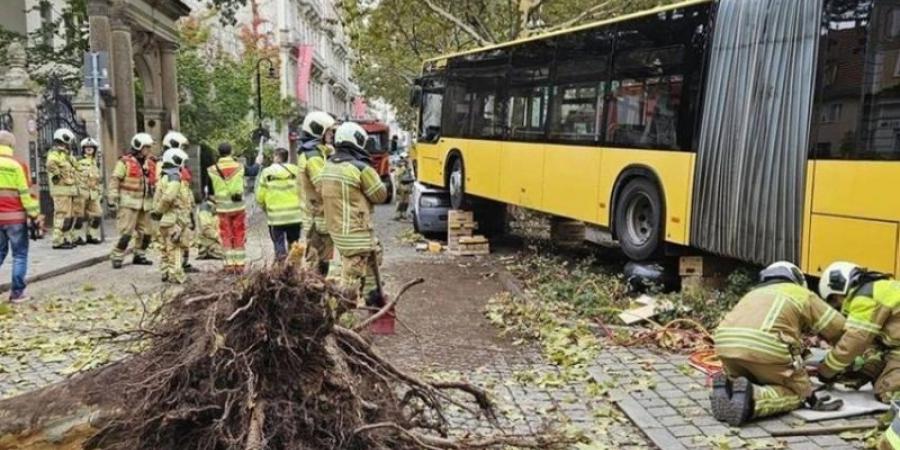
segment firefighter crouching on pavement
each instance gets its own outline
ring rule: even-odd
[[[804,364],[803,331],[819,334],[831,343],[836,342],[841,335],[844,324],[844,317],[807,288],[805,277],[794,264],[778,261],[760,272],[762,283],[745,295],[720,323],[714,335],[716,353],[722,362],[725,373],[716,376],[710,398],[714,417],[733,426],[738,426],[750,420],[798,409],[805,401],[812,409],[829,410],[840,408],[841,402],[822,394],[815,394]]]
[[[832,382],[841,374],[855,374],[873,381],[874,391],[879,400],[886,403],[892,400],[900,400],[900,282],[889,279],[888,275],[870,271],[855,264],[846,262],[835,262],[823,272],[819,287],[821,295],[833,304],[842,304],[842,311],[847,317],[846,330],[838,342],[831,348],[818,368],[818,378],[824,382]]]
[[[150,183],[150,176],[156,168],[147,160],[154,142],[150,134],[138,133],[132,138],[130,153],[121,157],[114,169],[109,181],[108,203],[111,210],[117,210],[116,224],[119,236],[110,256],[113,268],[117,269],[122,267],[124,256],[130,241],[134,240],[134,252],[133,263],[137,265],[153,265],[146,257],[146,251],[152,239],[149,213],[152,209],[153,189]]]
[[[182,267],[186,273],[195,273],[199,271],[189,263],[190,254],[191,240],[195,234],[196,228],[195,220],[193,215],[194,203],[193,194],[190,197],[190,208],[186,215],[186,219],[190,221],[190,235],[191,239],[183,239],[181,243],[185,244],[182,254]],[[163,139],[163,156],[168,149],[177,149],[183,151],[186,156],[189,143],[188,138],[181,133],[176,131],[169,131]],[[186,164],[182,164],[180,175],[183,181],[190,187],[191,186],[192,174]],[[157,171],[157,180],[161,177],[162,168],[160,164]]]
[[[232,157],[232,146],[227,143],[221,143],[218,148],[220,157],[217,163],[207,169],[211,182],[219,220],[220,240],[223,247],[226,271],[242,272],[245,262],[245,244],[246,240],[245,207],[243,200],[244,186],[244,167]]]
[[[298,166],[288,162],[289,154],[288,150],[284,148],[279,148],[274,151],[272,164],[260,173],[256,194],[257,202],[266,215],[269,228],[270,236],[273,242],[276,259],[281,260],[285,258],[292,244],[300,240],[302,224],[301,219],[301,199]]]
[[[384,299],[378,297],[374,276],[381,258],[381,247],[374,234],[374,204],[383,203],[387,197],[387,191],[379,176],[369,163],[369,156],[364,148],[368,135],[357,123],[345,122],[338,127],[335,133],[335,154],[329,158],[322,173],[315,181],[322,195],[327,229],[341,257],[341,283],[348,288],[354,289],[361,295],[366,292],[366,304],[381,305]]]
[[[196,237],[196,242],[198,250],[198,259],[203,260],[215,259],[218,260],[224,259],[222,247],[219,238],[219,222],[216,214],[215,203],[210,199],[199,205],[197,209],[197,219],[199,228],[199,232]]]
[[[78,186],[78,174],[77,163],[71,152],[71,148],[76,138],[71,130],[61,128],[54,132],[54,144],[47,157],[46,167],[50,180],[50,192],[53,202],[54,209],[52,243],[52,249],[70,249],[75,247],[74,240],[74,229],[76,214],[80,201]]]
[[[306,264],[323,275],[327,275],[330,261],[334,252],[334,245],[328,231],[324,212],[322,195],[315,181],[322,173],[331,150],[324,141],[325,134],[335,125],[335,120],[327,113],[320,111],[312,111],[305,117],[302,126],[301,145],[298,152],[298,163],[303,200],[303,219],[305,224],[306,254]]]
[[[409,201],[412,191],[412,186],[415,180],[411,169],[408,163],[408,154],[404,152],[400,156],[399,162],[395,172],[395,181],[397,200],[397,207],[394,219],[401,220],[405,218],[409,205]]]
[[[160,267],[163,282],[183,283],[186,279],[182,261],[183,250],[190,243],[190,232],[192,208],[192,194],[189,182],[182,178],[182,168],[189,157],[183,150],[176,148],[170,148],[163,155],[161,173],[154,198],[153,217],[159,224],[158,232],[162,245]]]
[[[893,418],[890,424],[882,436],[877,445],[877,450],[900,450],[900,403],[892,402],[890,412]]]
[[[79,190],[81,197],[81,208],[77,213],[74,228],[77,235],[76,244],[98,244],[102,243],[100,230],[102,219],[102,209],[100,204],[102,195],[102,176],[97,160],[98,142],[88,136],[80,142],[82,156],[78,163],[80,185]],[[81,236],[81,229],[86,228],[85,236]]]

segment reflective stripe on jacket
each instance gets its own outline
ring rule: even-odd
[[[845,370],[856,358],[861,355],[876,342],[888,350],[900,349],[900,313],[896,312],[900,302],[900,282],[885,279],[866,283],[851,293],[844,302],[843,311],[847,316],[846,330],[840,340],[826,355],[824,362],[820,369],[826,377]]]
[[[377,247],[373,227],[374,204],[384,202],[387,197],[387,191],[378,174],[372,167],[340,152],[328,160],[320,176],[314,181],[318,186],[322,194],[326,224],[335,246],[342,255],[351,256],[371,251]]]
[[[278,225],[295,224],[301,222],[301,207],[300,188],[298,176],[299,172],[298,166],[291,164],[279,164],[275,163],[263,170],[259,176],[258,186],[256,190],[256,199],[261,208],[266,212],[268,225],[274,226]]]
[[[816,333],[833,343],[840,337],[844,322],[843,317],[818,296],[802,286],[787,282],[779,282],[758,287],[746,294],[721,322],[714,335],[716,354],[729,358],[767,364],[789,364],[802,353],[802,337],[804,331]]]
[[[245,209],[243,201],[233,201],[231,197],[239,195],[243,197],[244,189],[244,169],[242,165],[230,157],[221,157],[215,165],[208,167],[207,172],[211,181],[217,206],[217,213],[223,213],[241,211]]]
[[[304,222],[308,228],[314,225],[320,234],[325,234],[327,229],[324,212],[322,195],[314,181],[320,176],[325,167],[328,150],[325,145],[320,144],[318,140],[305,142],[301,148],[298,157],[298,166],[300,170],[303,201],[302,205]]]
[[[159,177],[157,189],[154,198],[153,211],[162,215],[159,223],[159,227],[167,227],[175,225],[189,225],[192,212],[192,195],[189,184],[182,180],[178,168],[164,170]]]
[[[134,155],[125,155],[116,163],[109,181],[109,189],[108,196],[110,202],[115,203],[122,208],[148,211],[152,209],[152,201],[153,195],[146,170],[148,166],[146,161],[142,164]]]
[[[13,150],[6,146],[0,146],[0,225],[25,223],[27,217],[36,217],[39,213],[39,204],[29,191],[29,177],[27,165],[13,157]]]
[[[58,147],[54,147],[48,152],[46,166],[50,181],[50,194],[53,196],[75,196],[79,195],[78,188],[78,174],[77,163],[74,157],[65,149]]]

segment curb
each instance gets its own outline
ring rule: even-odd
[[[109,254],[102,255],[90,258],[56,269],[36,274],[26,278],[26,284],[30,284],[63,275],[107,261],[109,258]],[[0,293],[9,291],[11,288],[11,282],[0,283]]]

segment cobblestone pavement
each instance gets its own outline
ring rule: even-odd
[[[619,386],[611,395],[626,414],[659,447],[667,450],[688,448],[698,450],[718,448],[785,448],[802,450],[811,449],[847,449],[866,448],[862,442],[846,440],[837,435],[773,437],[771,433],[792,430],[799,427],[810,428],[843,425],[872,420],[866,417],[806,423],[790,414],[754,422],[740,428],[731,428],[713,418],[710,411],[705,375],[690,367],[685,356],[657,353],[648,349],[636,349],[612,347],[605,349],[590,372],[597,382]]]

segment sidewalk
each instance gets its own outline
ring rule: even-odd
[[[709,402],[709,392],[704,375],[690,367],[684,355],[661,354],[645,348],[629,348],[610,346],[605,349],[589,372],[597,383],[620,386],[609,394],[627,416],[661,449],[672,450],[684,449],[749,448],[826,449],[832,450],[865,448],[865,444],[857,440],[846,440],[838,433],[804,436],[782,436],[786,434],[798,434],[807,429],[843,426],[862,423],[872,427],[876,425],[872,415],[810,423],[805,423],[789,414],[752,422],[739,428],[731,428],[712,417]]]
[[[28,267],[27,283],[32,283],[43,280],[97,264],[107,260],[114,241],[117,237],[114,219],[106,219],[103,226],[106,233],[106,239],[102,244],[92,245],[85,245],[69,250],[52,250],[51,230],[47,230],[44,238],[37,241],[30,241]],[[11,286],[12,257],[9,253],[0,269],[0,292],[8,292]]]

